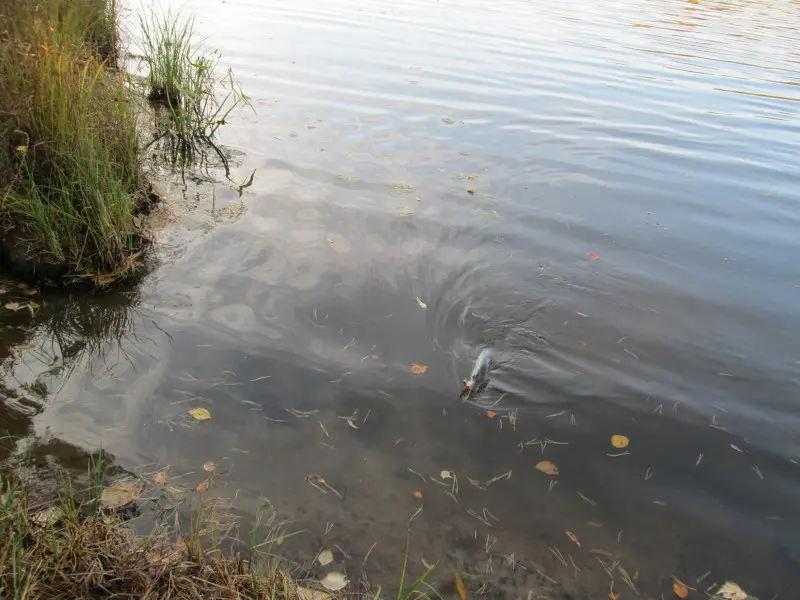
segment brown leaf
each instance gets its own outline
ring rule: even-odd
[[[411,372],[414,374],[425,374],[429,367],[425,365],[421,365],[414,362],[411,366]]]
[[[548,475],[552,475],[554,476],[559,474],[559,470],[555,464],[549,461],[542,461],[537,464],[535,468],[540,471]]]
[[[117,481],[108,487],[103,489],[101,493],[100,501],[103,508],[111,510],[119,508],[131,502],[140,496],[144,489],[144,481],[139,479],[131,481]]]
[[[30,288],[24,288],[22,291],[23,294],[27,296],[33,296],[38,294],[39,293],[38,289]]]
[[[612,592],[609,593],[608,596],[610,600],[619,600],[620,596],[620,594],[612,591]]]
[[[629,438],[623,435],[617,435],[619,434],[611,436],[611,444],[616,448],[621,449],[626,448],[629,444]]]
[[[463,581],[460,575],[457,572],[455,576],[456,588],[459,596],[461,600],[467,600],[467,591]]]
[[[195,491],[200,492],[204,492],[208,490],[210,486],[211,482],[211,480],[210,479],[206,479],[198,484],[195,488]]]
[[[376,359],[375,360],[379,359],[379,356],[377,354],[374,354],[370,355],[371,360],[372,359]]]
[[[475,194],[475,189],[471,188],[466,190],[468,194],[473,195]]]
[[[581,545],[581,544],[577,536],[572,532],[568,530],[567,529],[566,534],[572,542],[574,542],[580,549]]]
[[[495,418],[497,414],[495,411],[490,411],[487,411],[487,417],[490,418]]]
[[[414,491],[412,495],[416,498],[421,499],[423,498],[423,495],[421,491]]]
[[[156,473],[153,477],[153,483],[156,485],[162,486],[166,485],[167,479],[167,471],[163,470]]]
[[[675,581],[673,585],[673,590],[676,595],[681,598],[685,598],[689,595],[689,591],[686,585],[679,581]]]

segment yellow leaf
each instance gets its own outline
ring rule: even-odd
[[[414,491],[412,495],[416,498],[421,499],[423,498],[423,496],[422,492],[418,491]]]
[[[414,363],[411,366],[411,372],[414,374],[424,374],[428,370],[428,366]]]
[[[608,596],[610,600],[619,600],[620,596],[620,594],[615,592],[610,592]]]
[[[475,194],[475,189],[471,188],[466,190],[468,194],[473,195]]]
[[[623,435],[613,435],[611,438],[611,443],[614,447],[619,449],[626,448],[629,444],[629,438]]]
[[[535,468],[540,471],[548,475],[558,475],[559,471],[556,465],[549,461],[542,461],[537,464]]]
[[[483,318],[478,314],[474,312],[471,313],[471,314],[474,318],[481,319]]]
[[[203,468],[204,470],[208,472],[212,472],[216,470],[216,465],[212,462],[208,462],[204,463]]]
[[[153,477],[153,482],[155,485],[164,486],[167,480],[167,473],[165,469],[164,471],[160,471],[156,473]]]
[[[496,417],[497,413],[493,411],[489,410],[491,411],[487,411],[487,417],[492,418]]]
[[[456,584],[456,588],[459,596],[461,600],[466,600],[467,596],[467,592],[466,588],[462,579],[458,573],[456,573],[455,578]]]
[[[418,297],[416,297],[416,300],[419,306],[423,309],[427,309],[427,304],[424,302]]]
[[[211,415],[207,409],[203,408],[194,408],[189,411],[190,415],[192,415],[195,419],[200,421],[205,420],[211,419]]]
[[[196,486],[195,491],[200,492],[204,492],[208,490],[210,486],[211,482],[210,479],[206,479],[200,483]]]
[[[581,545],[581,544],[577,536],[572,532],[568,530],[567,529],[566,534],[572,542],[574,542],[580,549]]]
[[[675,581],[673,585],[673,590],[676,595],[681,598],[687,598],[689,591],[687,586],[679,581]]]

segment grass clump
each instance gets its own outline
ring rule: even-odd
[[[134,217],[147,200],[147,188],[140,164],[140,143],[135,110],[122,75],[112,71],[117,53],[116,4],[113,0],[5,0],[0,8],[0,150],[0,232],[6,254],[10,254],[12,263],[27,265],[30,273],[22,273],[37,279],[47,274],[46,264],[61,265],[60,275],[119,274],[131,271],[144,240],[136,232]]]
[[[185,536],[168,536],[162,528],[147,536],[136,536],[121,512],[111,513],[100,510],[101,496],[97,483],[100,466],[94,464],[88,490],[82,494],[68,490],[54,504],[33,506],[32,496],[24,486],[0,474],[0,598],[11,600],[43,598],[95,599],[99,598],[186,599],[208,598],[305,600],[311,597],[288,572],[274,565],[257,569],[251,561],[217,549],[205,550],[201,541],[213,510],[200,508],[195,513],[195,522]],[[335,600],[335,595],[326,594],[326,599]]]
[[[196,155],[204,152],[197,146],[212,145],[214,136],[236,107],[243,104],[250,107],[249,99],[236,84],[229,68],[223,77],[216,73],[219,52],[208,50],[195,32],[193,19],[168,10],[164,12],[153,11],[142,16],[139,21],[141,34],[140,43],[146,73],[144,80],[147,98],[162,109],[155,112],[156,141],[170,148],[182,165],[192,162]]]

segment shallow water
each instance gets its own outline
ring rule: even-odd
[[[241,199],[226,186],[192,188],[162,234],[158,266],[139,287],[109,296],[49,299],[38,318],[3,315],[2,348],[30,343],[6,362],[0,428],[49,440],[47,453],[64,462],[101,444],[124,468],[143,473],[168,465],[176,481],[191,487],[202,480],[205,460],[220,465],[213,489],[248,520],[268,499],[299,534],[286,541],[283,554],[307,558],[334,544],[352,556],[340,564],[354,580],[364,572],[374,581],[391,582],[399,573],[407,526],[411,529],[412,571],[440,560],[435,577],[449,593],[453,570],[466,569],[495,596],[606,598],[611,580],[597,559],[619,560],[613,591],[634,596],[621,573],[628,572],[642,598],[668,597],[674,575],[699,590],[731,578],[762,600],[800,594],[799,337],[800,274],[797,267],[800,14],[796,3],[624,1],[443,2],[192,0],[180,5],[197,13],[199,29],[237,74],[256,111],[240,112],[222,131],[221,142],[234,153],[236,181],[256,175]],[[491,390],[470,403],[458,403],[460,382],[483,347],[493,347],[500,359]],[[213,420],[196,424],[186,412],[197,405],[209,409]],[[337,492],[321,493],[305,480],[317,473]],[[543,459],[558,465],[557,478],[534,468]],[[613,433],[631,438],[625,451],[610,445]]]

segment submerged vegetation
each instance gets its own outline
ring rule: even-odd
[[[5,261],[25,279],[60,283],[92,277],[100,285],[138,270],[147,241],[140,229],[138,216],[156,200],[145,175],[144,152],[156,143],[169,146],[173,166],[187,167],[199,146],[212,147],[226,165],[224,155],[213,143],[213,136],[236,107],[249,101],[236,86],[229,70],[224,78],[215,75],[217,55],[197,43],[192,21],[171,13],[153,13],[140,19],[146,76],[139,82],[118,69],[119,47],[117,0],[7,0],[0,8],[0,178],[0,247]],[[145,132],[153,131],[151,142],[144,144]]]

